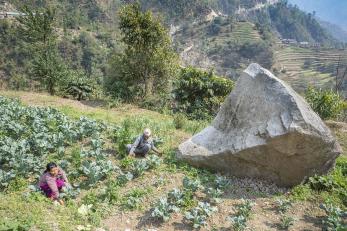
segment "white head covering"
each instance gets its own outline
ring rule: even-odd
[[[150,135],[151,137],[151,130],[148,128],[144,129],[143,135],[144,133],[144,135],[149,137]]]

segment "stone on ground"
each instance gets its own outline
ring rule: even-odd
[[[211,125],[179,146],[178,158],[182,159],[193,165],[231,174],[238,177],[251,177],[271,181],[281,186],[293,186],[316,174],[325,174],[334,166],[335,160],[341,152],[340,146],[337,142],[329,129],[320,118],[310,107],[301,96],[285,83],[257,64],[251,64],[244,72],[237,82],[235,88],[227,98],[216,117]]]

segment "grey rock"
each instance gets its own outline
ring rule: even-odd
[[[177,156],[195,166],[208,168],[220,172],[226,172],[238,177],[258,178],[273,182],[280,186],[293,186],[316,174],[325,174],[335,165],[335,160],[341,152],[341,148],[328,128],[320,118],[310,107],[301,96],[285,83],[257,64],[251,64],[244,72],[237,82],[235,88],[225,101],[212,124],[179,146]]]

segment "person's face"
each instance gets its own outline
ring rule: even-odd
[[[57,167],[55,167],[51,169],[49,173],[53,176],[57,176],[59,171]]]
[[[151,135],[145,134],[144,133],[144,138],[147,140],[150,136]]]

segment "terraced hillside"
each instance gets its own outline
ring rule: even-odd
[[[332,49],[315,49],[292,47],[284,47],[278,49],[275,53],[275,58],[276,62],[273,69],[279,71],[279,77],[292,85],[294,89],[302,93],[309,85],[321,88],[334,88],[337,65],[340,57],[344,57],[347,51]]]
[[[255,25],[249,22],[233,22],[228,18],[217,17],[214,20],[197,23],[194,26],[184,27],[177,31],[173,36],[176,46],[176,48],[181,55],[182,61],[185,66],[190,65],[205,69],[213,69],[220,75],[236,78],[238,73],[244,69],[250,62],[255,61],[258,51],[254,53],[254,59],[242,56],[241,51],[243,45],[248,44],[258,44],[262,42],[261,36]]]
[[[211,40],[223,42],[227,41],[242,42],[242,43],[249,42],[255,42],[261,39],[259,32],[255,29],[255,25],[249,22],[239,22],[234,25],[232,29],[230,27],[227,29],[223,28],[219,33],[217,38],[216,39],[212,38]]]

